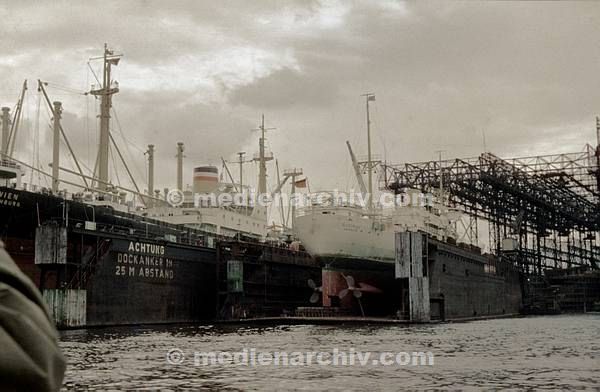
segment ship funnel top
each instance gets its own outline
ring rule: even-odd
[[[215,192],[218,187],[218,171],[217,166],[207,165],[205,166],[199,166],[194,168],[194,174],[193,183],[194,193],[208,193]]]

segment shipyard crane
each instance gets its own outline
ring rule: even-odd
[[[346,141],[346,142],[351,159],[352,163],[361,193],[364,199],[367,193],[367,189],[357,160],[349,141]]]
[[[285,172],[284,170],[284,176],[282,181],[279,181],[279,184],[271,194],[272,197],[274,197],[280,192],[283,187],[292,176],[292,173],[290,172]]]
[[[232,184],[236,191],[238,191],[238,188],[232,175],[224,158],[222,156],[221,158],[224,170],[225,169],[228,176]],[[241,185],[240,183],[240,187],[239,192],[242,192]]]

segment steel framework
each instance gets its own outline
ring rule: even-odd
[[[465,226],[477,238],[479,219],[487,222],[490,246],[493,253],[511,260],[527,274],[543,274],[545,269],[569,268],[579,266],[598,268],[600,253],[598,246],[600,225],[599,165],[600,150],[586,144],[583,152],[507,159],[502,159],[490,153],[485,153],[476,158],[444,160],[396,165],[382,164],[384,169],[380,177],[380,187],[400,193],[407,189],[419,189],[423,192],[432,192],[442,186],[450,205],[463,211],[471,222]]]

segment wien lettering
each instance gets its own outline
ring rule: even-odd
[[[19,195],[16,193],[8,192],[4,191],[0,191],[0,205],[3,205],[13,207],[20,207]]]

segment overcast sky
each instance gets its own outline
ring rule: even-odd
[[[104,42],[124,56],[114,73],[122,91],[113,98],[119,122],[113,121],[113,130],[139,179],[144,176],[144,149],[149,142],[157,145],[157,186],[174,186],[176,141],[186,143],[186,183],[190,182],[192,166],[235,159],[236,151],[257,152],[258,134],[251,132],[264,112],[268,126],[278,128],[268,134],[268,142],[282,168],[303,167],[313,188],[346,188],[354,183],[344,140],[351,140],[358,156],[367,154],[363,92],[377,94],[372,109],[374,152],[391,162],[433,160],[441,149],[447,157],[476,156],[486,149],[503,157],[576,151],[595,138],[595,117],[600,111],[600,2],[476,2],[316,1],[167,1],[37,2],[3,0],[0,4],[0,104],[14,107],[23,78],[30,81],[24,125],[17,148],[19,157],[32,161],[37,117],[36,78],[50,82],[48,89],[51,99],[64,101],[64,126],[85,165],[94,166],[97,136],[96,99],[76,93],[89,90],[95,78],[87,65],[88,58],[101,54]],[[40,158],[45,166],[49,161],[48,147],[51,139],[47,109],[40,110]],[[246,176],[255,176],[255,164],[248,164]],[[91,62],[91,68],[98,73],[100,64]]]

